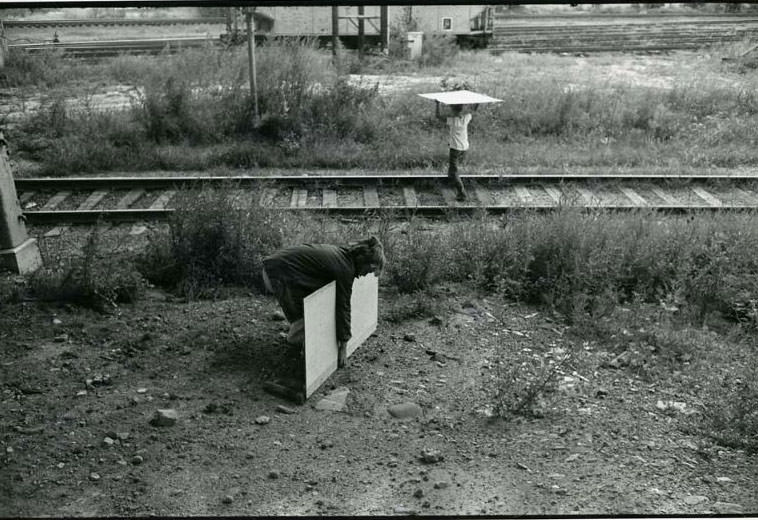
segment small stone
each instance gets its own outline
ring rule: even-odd
[[[6,449],[6,453],[9,453],[10,454],[14,452],[14,449],[12,447],[8,446]]]
[[[176,410],[172,409],[157,409],[154,415],[150,422],[151,425],[161,427],[172,426],[177,422],[178,416]]]
[[[417,404],[412,402],[406,402],[390,406],[387,410],[392,417],[400,419],[412,418],[421,415],[422,411],[421,407]]]
[[[54,341],[58,343],[62,343],[68,341],[69,337],[68,334],[60,334],[54,338]]]
[[[704,496],[698,495],[691,495],[684,497],[684,499],[683,500],[685,504],[690,505],[696,505],[708,501],[708,498]]]
[[[119,440],[124,441],[128,439],[129,437],[129,433],[127,432],[120,432],[116,434],[116,436]]]
[[[344,410],[346,406],[346,400],[350,390],[344,387],[341,387],[336,389],[315,404],[315,409],[320,410],[339,412]]]
[[[274,480],[279,478],[280,476],[280,472],[276,470],[271,470],[273,471],[269,471],[268,475],[266,476],[270,479]]]
[[[61,462],[56,465],[58,469],[63,469],[65,467],[65,463]]]
[[[403,338],[405,340],[403,341],[412,342],[416,342],[416,335],[412,333],[406,333]]]
[[[428,501],[424,501],[422,504],[422,508],[423,508],[427,509],[431,507],[431,503]]]
[[[722,502],[718,501],[713,504],[713,508],[717,513],[722,514],[743,514],[744,510],[743,506],[737,503],[726,502]]]
[[[444,456],[440,452],[439,450],[430,449],[426,449],[422,451],[421,460],[426,463],[435,463],[440,462],[444,460]]]
[[[436,482],[433,487],[436,489],[446,489],[449,485],[449,483],[445,481],[438,481],[440,482]]]
[[[423,490],[419,488],[414,491],[413,496],[416,498],[421,498],[425,495],[424,494]]]
[[[286,317],[282,311],[277,311],[272,312],[271,319],[274,321],[282,321],[286,320]]]
[[[276,410],[277,412],[285,414],[294,414],[298,412],[294,409],[283,405],[277,405]]]
[[[730,483],[734,481],[731,478],[727,477],[717,477],[717,482],[722,483]]]
[[[269,423],[271,418],[265,415],[261,415],[255,419],[255,423],[259,425],[264,425]]]
[[[578,460],[581,454],[575,453],[570,455],[565,459],[565,462],[572,462]]]
[[[52,323],[54,325],[59,325],[63,324],[62,320],[61,320],[57,318],[53,318]]]
[[[115,440],[110,437],[105,437],[102,442],[103,446],[107,447],[111,447],[115,444]]]
[[[230,504],[233,503],[233,497],[229,495],[223,496],[222,503],[226,504]]]
[[[132,457],[131,461],[133,465],[140,465],[144,462],[144,458],[140,455],[134,455],[136,456]]]
[[[595,393],[595,396],[601,398],[603,398],[609,395],[609,391],[607,389],[603,388],[598,388]]]
[[[395,506],[393,510],[395,514],[408,515],[413,515],[417,512],[414,510],[401,505],[397,506]]]
[[[138,388],[136,391],[137,393],[142,394],[147,393],[147,388]]]
[[[100,480],[101,476],[97,473],[94,472],[89,475],[90,480],[95,481],[96,481]]]

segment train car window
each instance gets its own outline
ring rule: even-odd
[[[442,20],[442,29],[446,31],[448,31],[452,30],[452,18],[450,17],[443,17]]]

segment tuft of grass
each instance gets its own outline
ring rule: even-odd
[[[146,281],[136,269],[130,256],[114,250],[105,250],[101,244],[102,229],[97,227],[90,232],[80,255],[63,259],[43,258],[44,266],[29,277],[29,291],[40,300],[51,301],[68,302],[102,311],[109,310],[121,303],[131,303],[137,301],[146,287]]]
[[[215,288],[225,285],[235,285],[262,287],[261,271],[262,259],[282,246],[287,219],[282,213],[263,208],[256,203],[258,194],[226,186],[221,188],[205,187],[199,190],[182,192],[178,197],[175,211],[169,222],[169,234],[152,236],[150,246],[140,259],[138,265],[145,277],[153,283],[168,287],[190,298],[212,295]]]

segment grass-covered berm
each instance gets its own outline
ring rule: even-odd
[[[426,38],[424,55],[412,62],[395,56],[368,56],[362,63],[344,49],[336,67],[330,53],[307,41],[269,41],[257,47],[256,62],[260,122],[254,122],[254,106],[248,86],[246,48],[217,49],[210,48],[154,57],[123,56],[87,65],[52,54],[23,55],[12,51],[0,76],[0,85],[44,92],[39,111],[7,132],[14,156],[36,164],[40,173],[59,175],[86,172],[260,167],[351,168],[376,170],[442,169],[445,162],[445,128],[434,119],[434,107],[414,94],[461,87],[483,92],[505,101],[479,110],[470,125],[471,147],[466,166],[470,172],[601,168],[612,171],[632,168],[674,172],[755,166],[757,160],[758,76],[740,57],[750,50],[749,42],[711,47],[698,52],[677,52],[662,56],[594,55],[585,57],[508,53],[495,57],[485,50],[461,51],[444,38]],[[109,84],[133,86],[133,97],[127,110],[105,111],[86,101]],[[399,76],[415,79],[406,89],[382,90],[377,83]],[[75,110],[69,98],[79,97]]]

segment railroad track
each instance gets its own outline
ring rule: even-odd
[[[95,27],[102,26],[109,27],[132,26],[161,26],[184,25],[222,25],[226,23],[226,18],[222,17],[213,17],[211,18],[153,18],[131,19],[122,18],[100,19],[89,18],[85,19],[34,20],[3,20],[3,25],[8,29],[18,29],[69,27]]]
[[[164,220],[174,211],[172,204],[181,190],[196,189],[205,186],[225,186],[235,193],[237,207],[241,209],[257,205],[283,210],[338,215],[365,215],[375,213],[402,215],[442,216],[484,210],[492,214],[528,210],[553,210],[562,206],[624,210],[643,208],[673,212],[738,210],[749,211],[758,209],[758,177],[754,176],[566,175],[471,175],[462,177],[469,190],[469,201],[457,202],[453,192],[441,175],[351,175],[289,176],[188,177],[104,177],[16,179],[15,184],[27,223],[38,225],[89,224],[99,221],[122,222]]]
[[[573,53],[608,52],[662,52],[676,50],[691,50],[713,45],[755,39],[758,35],[758,17],[753,16],[705,17],[701,19],[690,17],[660,17],[654,16],[618,18],[573,17],[524,20],[499,13],[494,20],[493,37],[488,49],[493,53],[512,52],[550,52]]]
[[[10,44],[8,48],[23,50],[31,54],[43,52],[60,51],[64,56],[78,58],[101,58],[117,56],[121,54],[158,54],[162,52],[176,52],[182,49],[221,45],[220,39],[215,37],[202,37],[193,36],[187,37],[95,41],[56,43]]]

